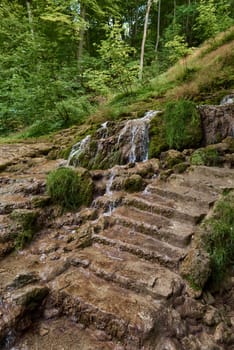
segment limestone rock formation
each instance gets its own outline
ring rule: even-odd
[[[200,112],[201,116],[202,126],[203,130],[204,144],[205,145],[213,144],[221,141],[228,136],[234,137],[234,103],[228,103],[230,104],[225,104],[218,106],[212,106],[208,105],[200,106],[198,108]]]

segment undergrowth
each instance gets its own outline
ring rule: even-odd
[[[47,180],[47,192],[51,198],[52,202],[61,205],[65,209],[76,209],[83,205],[89,205],[92,199],[93,183],[87,172],[81,173],[70,168],[61,167],[53,171],[48,175]]]
[[[167,103],[164,115],[165,124],[166,138],[168,144],[170,148],[174,148],[179,149],[188,148],[196,146],[200,143],[202,135],[200,123],[200,118],[195,105],[192,101],[182,99],[177,101]]]
[[[227,272],[229,267],[234,264],[234,193],[233,191],[226,194],[217,204],[214,211],[214,215],[209,219],[205,223],[205,227],[207,232],[204,236],[204,244],[206,249],[210,256],[211,260],[211,273],[210,280],[211,284],[216,286],[220,284]]]

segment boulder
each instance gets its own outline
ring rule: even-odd
[[[221,141],[228,136],[234,136],[234,103],[228,103],[230,104],[219,105],[221,106],[209,105],[199,106],[198,109],[200,113],[201,117],[202,126],[203,132],[203,141],[204,145],[214,144]]]

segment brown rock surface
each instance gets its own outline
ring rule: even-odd
[[[172,175],[165,183],[158,175],[157,161],[151,161],[129,167],[118,168],[118,176],[123,178],[137,174],[143,177],[148,185],[144,191],[128,194],[116,191],[114,185],[109,192],[98,197],[91,208],[75,212],[63,213],[56,207],[50,206],[45,191],[45,179],[48,172],[61,164],[61,160],[51,161],[42,156],[39,149],[39,154],[31,153],[34,158],[26,159],[22,167],[8,166],[0,174],[0,187],[1,202],[0,225],[1,229],[0,242],[4,252],[1,257],[0,276],[0,348],[5,350],[13,347],[17,350],[56,349],[73,350],[167,350],[210,349],[231,350],[233,345],[232,328],[234,294],[230,286],[227,298],[222,300],[214,296],[212,307],[205,302],[205,298],[195,299],[189,294],[186,283],[179,274],[179,266],[191,247],[191,241],[199,223],[225,188],[234,188],[233,171],[229,169],[193,167],[182,175]],[[32,242],[21,251],[10,253],[5,247],[12,244],[11,225],[10,213],[16,209],[36,209],[40,211],[39,228]],[[10,144],[8,151],[14,153],[14,159],[19,159],[30,145],[23,144],[23,151],[17,144],[15,149]],[[93,175],[96,182],[102,178],[104,191],[110,178],[111,171]],[[36,199],[46,197],[46,207],[38,209]],[[7,145],[3,145],[2,152],[7,152]],[[148,171],[157,177],[146,176]]]

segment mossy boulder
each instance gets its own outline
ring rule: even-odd
[[[137,174],[134,174],[129,177],[125,179],[124,184],[124,190],[131,193],[133,192],[137,192],[142,190],[144,185],[143,180],[141,176]]]
[[[180,268],[180,272],[183,277],[188,280],[188,281],[192,288],[196,289],[197,290],[202,290],[204,287],[210,276],[211,272],[211,263],[209,255],[202,247],[194,246],[189,252],[182,264]]]
[[[181,152],[171,149],[173,150],[171,150],[164,152],[161,153],[160,161],[162,169],[171,169],[176,165],[184,162],[185,161],[185,157]]]
[[[37,221],[39,214],[40,213],[36,210],[21,209],[17,209],[12,212],[10,216],[12,221],[13,221],[14,243],[16,249],[20,249],[24,248],[24,246],[32,241],[34,235],[37,231],[38,229],[37,225]]]
[[[190,161],[191,165],[200,165],[213,166],[217,166],[220,164],[221,160],[218,150],[214,148],[210,148],[209,147],[205,148],[200,148],[194,151],[190,158]]]
[[[66,167],[62,167],[53,171],[48,175],[47,180],[47,192],[51,198],[51,200],[53,203],[61,205],[65,209],[79,209],[82,205],[87,206],[91,203],[93,195],[93,182],[91,177],[89,173],[86,169],[82,168],[78,168],[75,170],[71,168]]]
[[[149,147],[149,158],[157,158],[160,154],[162,152],[168,149],[169,147],[166,138],[165,124],[162,115],[159,114],[151,120],[149,131],[149,140],[150,138]]]

